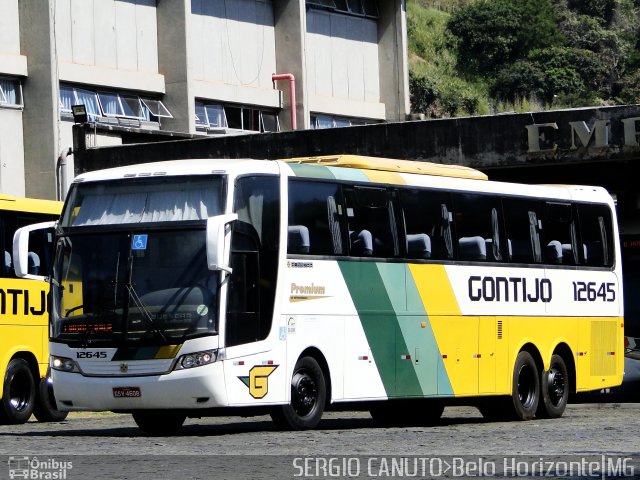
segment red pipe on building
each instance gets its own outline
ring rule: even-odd
[[[295,94],[295,78],[293,74],[289,73],[283,74],[272,74],[272,81],[275,82],[278,80],[289,80],[290,86],[290,105],[291,127],[292,131],[297,129],[296,107]]]

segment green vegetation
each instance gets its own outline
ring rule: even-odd
[[[640,0],[407,0],[407,18],[409,41],[410,83],[412,112],[438,117],[485,114],[506,111],[527,111],[554,108],[605,105],[624,103],[640,103]]]

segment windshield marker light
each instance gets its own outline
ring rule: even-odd
[[[78,365],[72,358],[53,356],[53,354],[50,358],[50,364],[51,368],[60,371],[74,373],[81,373]]]
[[[217,359],[217,350],[207,350],[209,351],[196,352],[184,355],[178,358],[175,368],[175,370],[187,369],[201,366],[209,364],[215,362]]]

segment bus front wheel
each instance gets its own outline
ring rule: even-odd
[[[40,380],[37,399],[34,408],[33,413],[37,420],[41,422],[59,422],[65,420],[68,415],[68,412],[58,410],[57,408],[51,380],[48,376]]]
[[[569,393],[569,380],[567,368],[563,359],[560,355],[554,354],[551,359],[549,371],[542,371],[540,379],[541,398],[538,406],[537,415],[540,418],[558,418],[562,416],[567,405]]]
[[[147,435],[154,436],[171,436],[176,434],[182,426],[187,416],[179,412],[168,410],[140,410],[132,414],[134,420],[140,429],[144,431]]]
[[[291,382],[291,400],[289,404],[276,408],[271,414],[273,420],[279,428],[287,430],[304,430],[314,428],[320,422],[326,403],[326,382],[321,368],[315,359],[311,357],[303,357],[296,362]]]
[[[516,358],[513,375],[512,392],[511,398],[513,407],[513,413],[517,419],[524,420],[530,420],[534,418],[540,399],[540,387],[538,371],[535,361],[530,353],[526,351],[521,351]]]
[[[5,375],[3,386],[3,395],[0,401],[0,423],[9,424],[21,424],[26,422],[32,414],[35,405],[36,397],[36,391],[34,377],[27,361],[21,358],[14,358],[9,363]]]

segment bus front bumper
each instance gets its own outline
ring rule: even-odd
[[[221,362],[194,368],[175,371],[164,375],[142,376],[112,376],[106,377],[86,376],[52,369],[51,376],[58,410],[66,411],[123,411],[143,409],[200,409],[224,406],[228,405],[224,379],[223,365]]]

